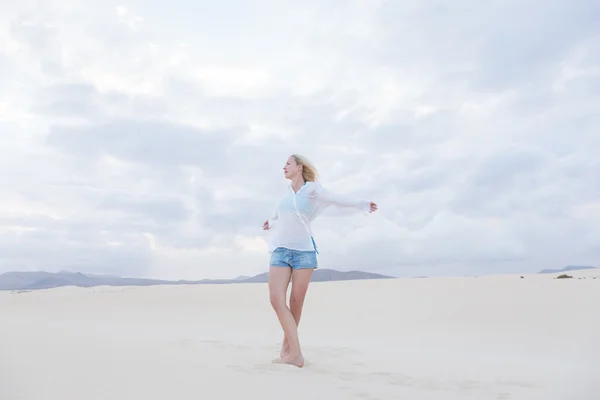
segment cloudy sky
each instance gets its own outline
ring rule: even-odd
[[[381,209],[373,215],[329,211],[314,224],[322,268],[359,269],[401,276],[419,276],[533,272],[573,264],[600,265],[600,2],[563,0],[421,1],[343,0],[288,2],[277,0],[193,0],[106,2],[79,0],[0,0],[0,270],[68,270],[173,279],[217,278],[262,273],[269,265],[262,224],[287,186],[281,171],[287,156],[295,151],[307,155],[319,167],[324,187],[377,202]]]

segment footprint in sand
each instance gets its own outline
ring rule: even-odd
[[[530,388],[534,387],[534,385],[530,383],[521,381],[497,381],[496,383],[503,386],[511,386],[523,388]]]
[[[477,381],[459,381],[461,382],[457,382],[458,387],[463,391],[472,391],[478,389],[484,389],[485,385],[481,382]]]
[[[414,379],[411,377],[407,375],[393,375],[389,377],[389,382],[391,385],[398,386],[403,386],[407,387],[414,386]]]
[[[381,400],[381,398],[380,397],[376,397],[368,393],[364,392],[359,392],[352,395],[355,397],[366,400]]]

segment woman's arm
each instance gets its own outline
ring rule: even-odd
[[[280,205],[276,206],[271,215],[264,223],[263,225],[263,229],[266,230],[270,229],[273,225],[273,222],[277,220],[279,216],[278,214],[279,206]]]
[[[275,209],[271,216],[267,221],[268,221],[269,226],[272,226],[273,221],[277,220],[278,218],[278,209]]]
[[[335,193],[325,188],[319,184],[315,183],[314,196],[318,201],[327,205],[332,205],[340,207],[345,207],[352,208],[366,212],[373,212],[377,209],[377,205],[373,202],[355,198],[348,196]]]

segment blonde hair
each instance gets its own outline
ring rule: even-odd
[[[301,155],[297,154],[293,154],[292,156],[295,160],[297,164],[302,166],[302,173],[303,179],[307,182],[314,182],[318,180],[318,173],[314,165],[305,157]]]

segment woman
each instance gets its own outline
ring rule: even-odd
[[[374,202],[358,200],[341,196],[330,192],[317,183],[317,171],[307,159],[299,155],[291,155],[283,168],[285,178],[291,181],[286,194],[281,200],[273,215],[263,225],[264,231],[274,228],[270,248],[271,256],[268,280],[271,304],[275,311],[284,332],[284,336],[280,356],[275,362],[291,364],[301,367],[305,364],[300,346],[297,327],[299,323],[306,294],[312,273],[318,267],[317,250],[310,224],[322,211],[331,205],[353,208],[367,212],[377,211],[377,206]],[[289,309],[286,304],[286,293],[291,278],[292,286]]]

